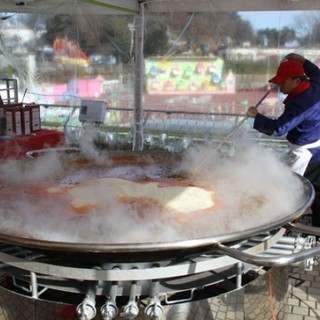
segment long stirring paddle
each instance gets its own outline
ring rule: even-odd
[[[209,157],[215,152],[232,136],[245,122],[249,117],[246,114],[245,117],[237,124],[233,127],[229,133],[213,150],[207,154],[207,156],[202,159],[198,164],[197,167],[194,168],[193,173],[194,174]],[[254,107],[256,108],[260,105],[273,89],[274,87],[273,85],[264,95],[256,104]]]

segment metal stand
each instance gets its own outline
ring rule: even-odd
[[[9,79],[5,78],[0,80],[5,83],[5,88],[0,88],[0,93],[3,103],[18,103],[18,84],[17,79]]]

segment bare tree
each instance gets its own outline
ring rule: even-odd
[[[309,47],[313,47],[320,44],[320,36],[319,32],[320,24],[319,19],[320,21],[320,13],[319,11],[317,12],[305,12],[299,15],[295,18],[296,30],[297,35],[299,38],[302,45]]]

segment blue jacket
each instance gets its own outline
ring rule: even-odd
[[[271,119],[261,114],[257,114],[254,121],[254,128],[259,131],[268,135],[272,135],[281,136],[286,135],[287,140],[291,143],[298,145],[303,145],[315,142],[320,139],[320,70],[316,65],[306,59],[303,65],[305,73],[308,77],[311,85],[304,91],[293,97],[286,102],[284,111],[280,117],[276,119]],[[319,150],[312,150],[312,153],[314,153]]]

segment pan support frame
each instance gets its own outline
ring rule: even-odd
[[[102,263],[88,267],[80,266],[73,266],[65,262],[58,264],[54,259],[50,261],[46,256],[38,255],[33,252],[16,247],[5,245],[0,252],[1,270],[12,278],[13,287],[36,299],[41,297],[47,290],[55,290],[77,294],[85,294],[89,283],[98,283],[96,290],[96,296],[107,296],[112,288],[116,285],[116,296],[129,296],[134,283],[135,297],[158,295],[166,304],[175,303],[170,296],[188,294],[182,299],[187,300],[193,300],[198,291],[205,291],[214,285],[221,290],[235,290],[241,287],[245,281],[243,275],[250,273],[250,277],[258,276],[262,268],[245,263],[226,255],[221,255],[213,250],[209,250],[188,256],[179,261],[168,260],[145,262]],[[281,228],[274,231],[265,233],[256,237],[233,244],[231,247],[246,253],[258,255],[275,245],[284,235],[285,229]],[[22,252],[25,257],[20,257]]]
[[[80,318],[84,316],[88,319],[93,319],[99,306],[101,315],[107,319],[113,319],[118,313],[118,307],[123,309],[122,315],[126,318],[134,319],[142,308],[149,319],[160,318],[163,312],[163,306],[167,306],[207,299],[235,291],[244,287],[267,272],[269,268],[248,263],[220,253],[215,249],[216,245],[200,250],[181,259],[169,259],[157,261],[137,262],[128,261],[118,262],[108,262],[90,265],[74,261],[70,262],[53,258],[49,255],[36,253],[32,250],[11,245],[3,244],[0,248],[0,268],[3,278],[0,284],[5,289],[36,300],[43,300],[67,303],[77,305],[77,313]],[[287,230],[283,228],[278,228],[231,244],[227,247],[242,253],[260,256],[274,256],[293,253],[310,247],[312,241],[308,238],[284,236]]]

